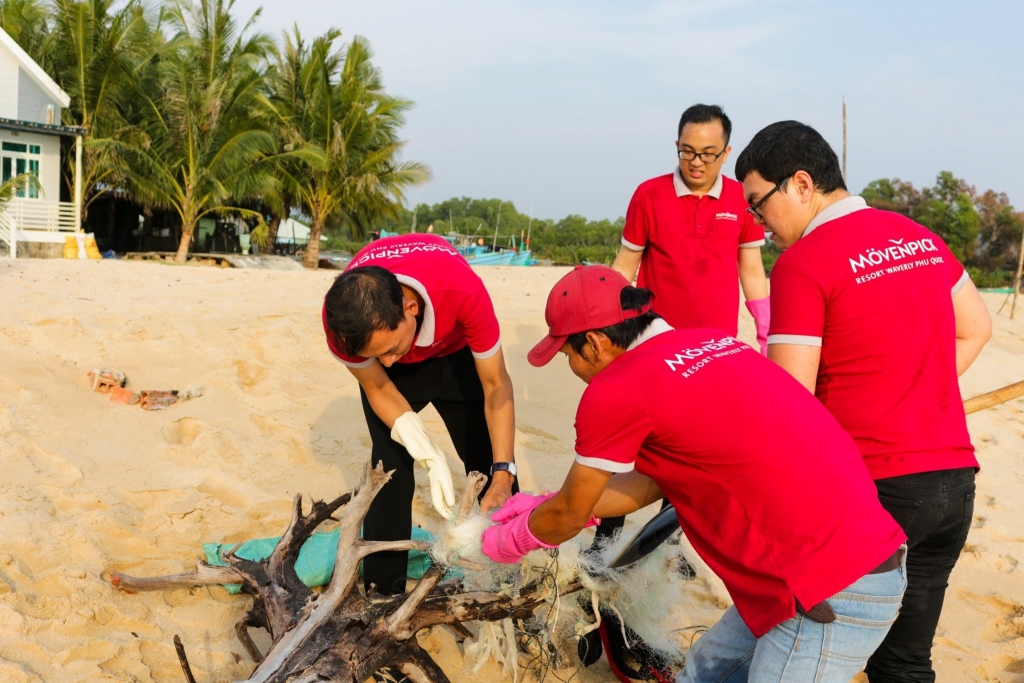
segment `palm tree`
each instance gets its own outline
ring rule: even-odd
[[[404,143],[396,136],[411,102],[385,94],[378,70],[372,65],[369,44],[357,36],[344,52],[333,49],[341,31],[331,28],[307,47],[297,27],[291,35],[285,33],[283,50],[277,55],[272,69],[273,79],[267,104],[286,149],[315,149],[317,153],[294,158],[279,170],[283,185],[311,219],[311,232],[302,264],[316,269],[319,259],[319,242],[325,228],[347,226],[354,235],[362,236],[368,226],[386,217],[398,215],[405,188],[429,180],[429,169],[417,162],[398,162],[397,157]]]
[[[48,22],[49,12],[44,0],[3,0],[0,4],[0,27],[35,61],[46,71],[53,74],[49,58],[52,36]]]
[[[85,128],[81,185],[83,194],[82,220],[86,219],[91,204],[122,184],[125,161],[118,156],[119,145],[105,144],[111,140],[125,140],[134,133],[132,122],[126,115],[130,110],[139,71],[147,67],[163,36],[148,23],[141,0],[130,0],[115,9],[115,0],[52,0],[53,21],[50,57],[56,80],[72,99],[62,117],[64,123]],[[63,176],[69,189],[75,186],[73,155],[68,154]]]
[[[265,34],[249,31],[259,13],[254,14],[245,26],[239,28],[230,12],[235,0],[198,0],[195,5],[175,4],[166,10],[165,20],[178,31],[159,57],[158,92],[143,94],[146,115],[140,127],[145,137],[142,143],[119,145],[130,161],[122,171],[137,200],[149,206],[171,209],[177,214],[183,227],[176,260],[184,263],[198,220],[212,214],[232,214],[262,218],[259,213],[242,205],[259,199],[277,183],[272,171],[276,142],[274,135],[250,110],[259,105],[259,94],[264,80],[265,60],[272,43]]]

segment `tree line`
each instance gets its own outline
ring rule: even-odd
[[[860,193],[870,206],[903,214],[920,223],[939,235],[967,268],[976,284],[983,287],[1003,286],[1011,283],[1016,271],[1024,228],[1024,211],[1015,211],[1006,194],[988,190],[982,193],[948,171],[940,172],[933,186],[917,189],[911,183],[897,179],[880,179],[870,182]],[[584,261],[611,264],[619,249],[624,219],[592,221],[577,215],[570,215],[560,220],[541,219],[520,213],[512,202],[498,199],[473,199],[462,196],[431,205],[421,203],[412,209],[402,209],[397,216],[383,222],[382,226],[391,232],[427,231],[432,225],[434,233],[445,234],[452,232],[484,239],[486,245],[494,243],[494,232],[500,233],[496,245],[507,247],[529,233],[531,249],[537,258],[550,260],[557,264],[576,264]],[[769,273],[781,251],[769,243],[762,251],[762,258]],[[340,240],[333,243],[337,247],[356,249],[364,243]]]
[[[334,27],[309,41],[296,27],[277,40],[253,28],[260,12],[240,19],[232,13],[234,0],[179,0],[155,6],[139,0],[0,0],[0,26],[70,95],[71,104],[62,114],[62,124],[86,127],[82,170],[83,220],[92,204],[105,195],[125,196],[145,210],[162,209],[175,213],[182,227],[177,259],[184,262],[200,218],[216,215],[244,217],[255,225],[254,242],[272,245],[281,220],[299,212],[312,224],[304,265],[316,267],[321,233],[344,233],[359,238],[382,221],[398,219],[406,189],[431,177],[425,164],[401,160],[399,132],[412,102],[387,94],[367,40],[357,36],[345,44]],[[68,189],[74,187],[75,166],[69,156],[61,171]]]

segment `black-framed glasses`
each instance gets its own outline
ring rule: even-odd
[[[764,220],[764,219],[759,210],[772,195],[779,190],[784,183],[786,183],[791,176],[787,176],[781,180],[767,193],[758,201],[754,204],[746,208],[747,212],[753,217],[758,220]]]
[[[686,161],[691,161],[697,157],[700,157],[701,161],[706,164],[711,164],[718,160],[726,151],[724,148],[721,152],[717,153],[705,152],[699,153],[692,150],[677,150],[677,156]]]

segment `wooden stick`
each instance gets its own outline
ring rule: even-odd
[[[1019,397],[1024,396],[1024,380],[996,390],[968,399],[964,401],[964,409],[966,414],[970,414],[1005,402]]]
[[[192,672],[180,637],[176,634],[173,639],[174,644],[177,655],[187,682],[190,683],[197,683],[195,678]]]

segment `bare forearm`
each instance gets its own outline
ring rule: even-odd
[[[962,376],[978,357],[988,340],[988,336],[983,338],[969,338],[956,340],[956,359],[957,375]]]
[[[512,462],[514,458],[515,426],[515,418],[513,390],[510,380],[490,388],[485,387],[484,412],[492,446],[494,462]]]
[[[613,475],[593,511],[594,516],[600,518],[621,516],[632,513],[662,498],[663,494],[657,484],[651,478],[635,472]]]
[[[587,467],[574,462],[560,491],[535,509],[529,519],[530,530],[540,540],[550,544],[558,544],[575,536],[584,528],[593,514],[594,509],[612,475],[607,472]]]
[[[631,283],[636,279],[637,274],[642,258],[643,251],[634,251],[622,245],[611,267],[620,273]]]
[[[991,317],[982,297],[972,282],[968,281],[953,297],[953,303],[956,332],[956,363],[958,376],[963,374],[975,360],[991,337],[992,329]]]
[[[740,284],[745,300],[752,301],[762,299],[768,296],[767,280],[763,265],[759,248],[741,248],[738,257],[738,269]]]
[[[374,385],[361,385],[374,412],[389,428],[393,427],[395,420],[403,414],[413,410],[409,403],[393,384],[389,383],[383,387]]]

